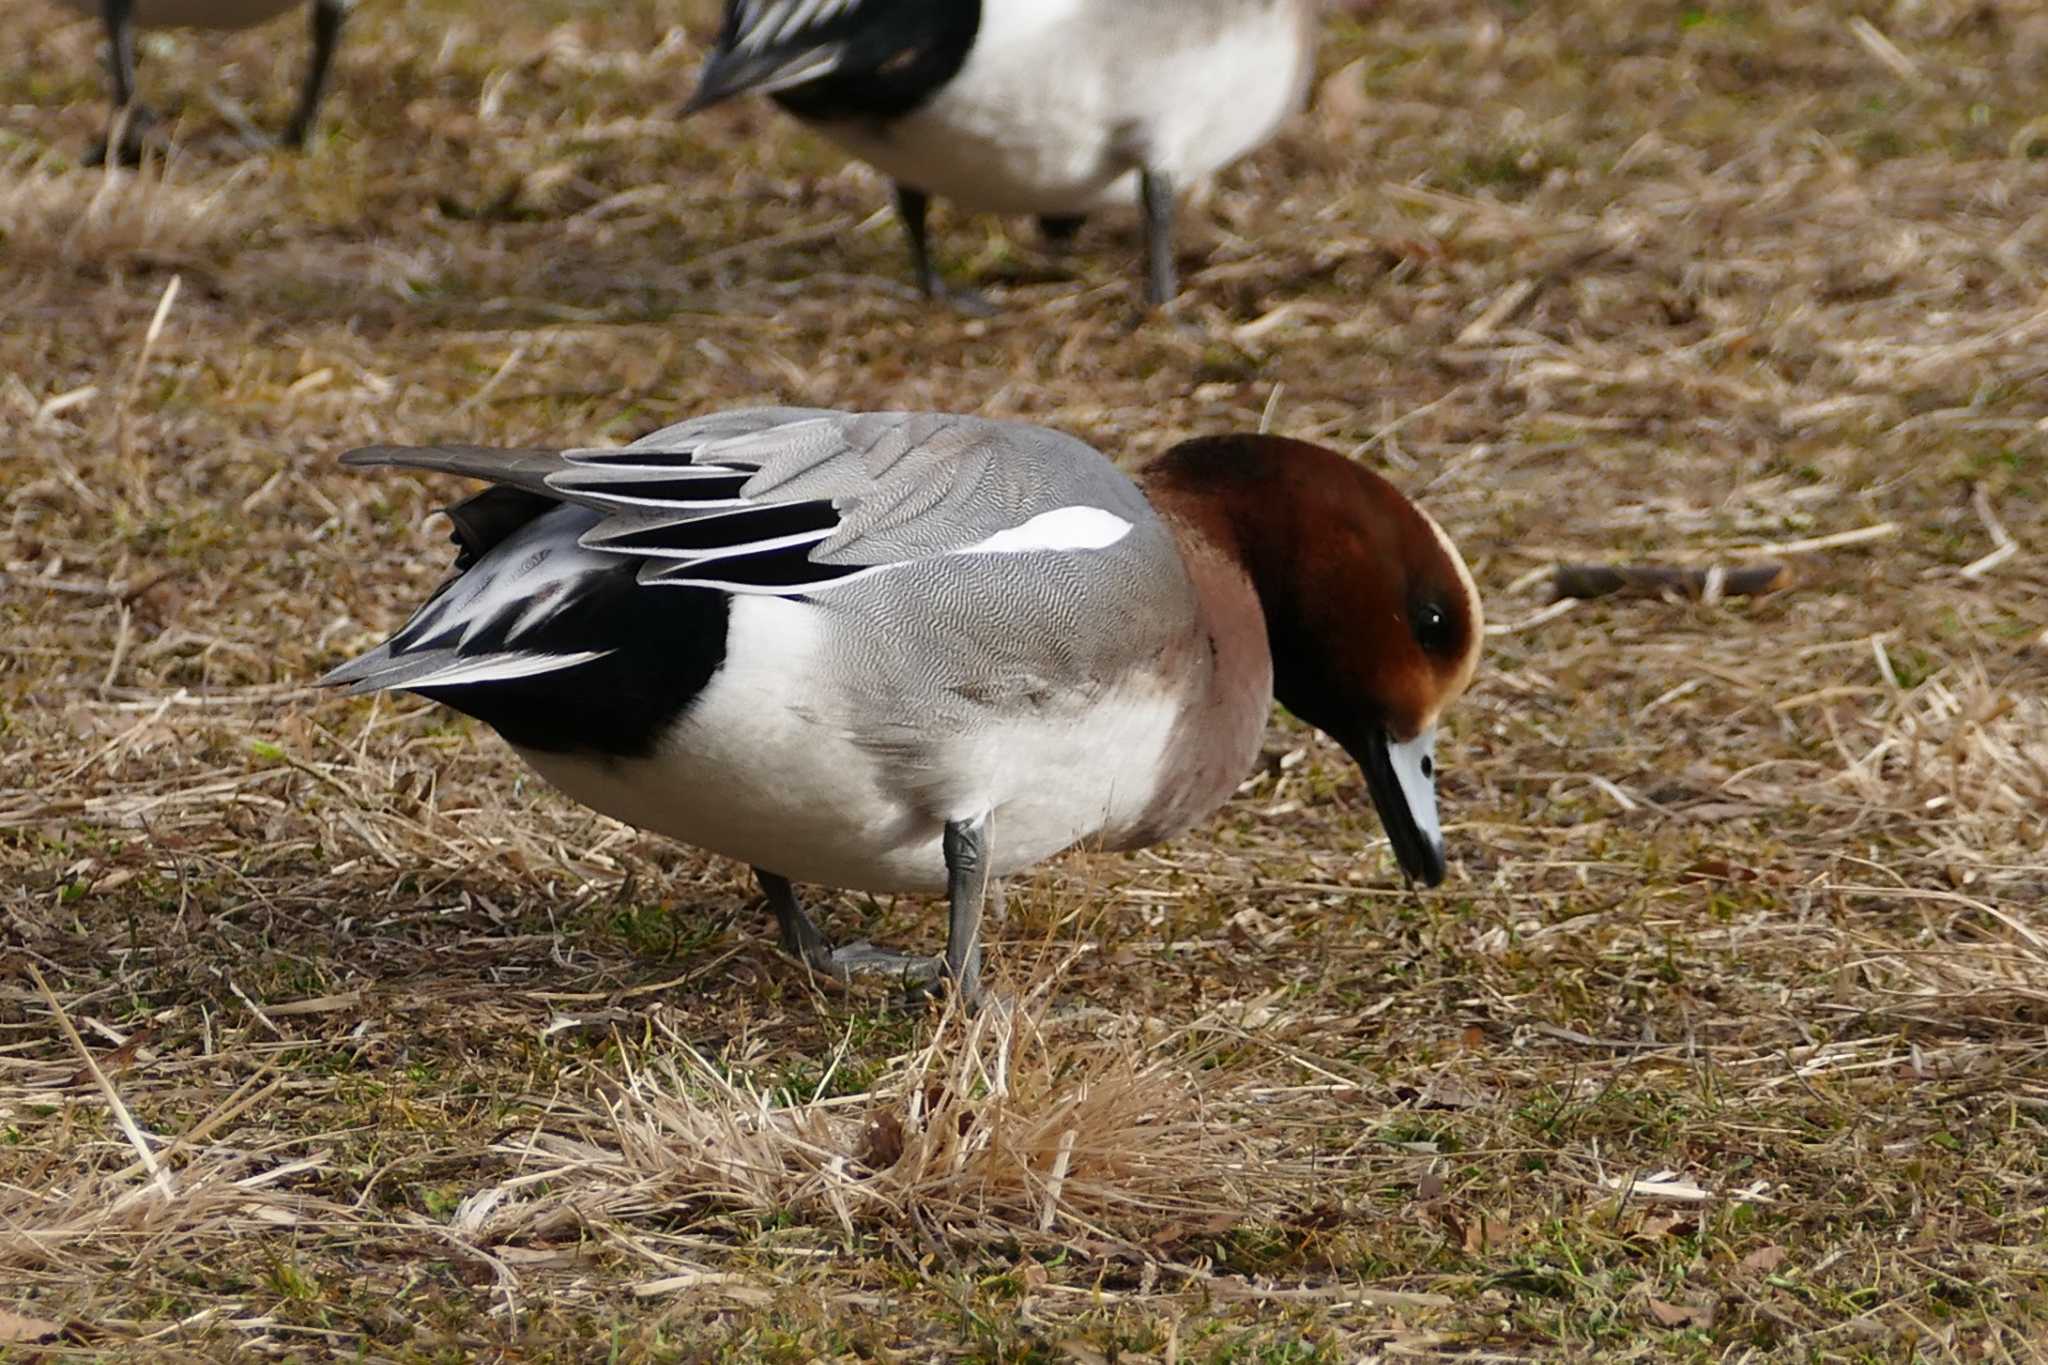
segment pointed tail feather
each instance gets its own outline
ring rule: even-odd
[[[421,446],[377,445],[350,450],[340,457],[343,465],[354,468],[394,467],[452,474],[521,488],[561,501],[545,482],[546,475],[571,467],[561,451],[541,448],[498,448],[458,444]]]
[[[314,685],[322,687],[346,687],[351,695],[394,690],[418,690],[511,681],[570,668],[604,657],[614,651],[590,650],[556,654],[538,651],[510,651],[465,657],[458,648],[431,648],[394,655],[389,642],[324,674]]]

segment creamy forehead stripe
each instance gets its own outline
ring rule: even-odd
[[[1417,505],[1416,509],[1429,527],[1454,568],[1464,591],[1471,614],[1475,641],[1483,631],[1483,613],[1481,597],[1460,552],[1439,524],[1428,512]]]
[[[1103,549],[1123,539],[1132,529],[1132,522],[1099,507],[1078,505],[1055,509],[1035,516],[1018,526],[1006,529],[955,553],[1020,553]]]
[[[1484,638],[1483,608],[1479,593],[1461,554],[1442,528],[1430,514],[1417,505],[1416,509],[1430,528],[1455,570],[1464,593],[1471,617],[1472,631],[1459,672],[1428,714],[1426,724],[1434,727],[1443,705],[1463,692],[1470,684],[1476,672]]]

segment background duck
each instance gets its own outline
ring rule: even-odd
[[[1164,304],[1176,294],[1172,233],[1176,192],[1260,146],[1301,103],[1312,71],[1317,16],[1312,0],[877,0],[730,0],[719,38],[686,113],[751,90],[770,93],[781,106],[892,179],[919,286],[929,298],[943,291],[925,236],[928,196],[941,195],[969,209],[1038,215],[1050,237],[1069,237],[1087,213],[1112,204],[1139,204],[1145,230],[1147,303]]]
[[[139,163],[148,129],[156,116],[136,98],[134,42],[135,28],[181,27],[232,30],[256,26],[304,4],[307,0],[60,0],[78,12],[102,15],[108,35],[113,107],[106,138],[89,153],[88,160],[97,163],[118,143],[118,156],[125,165]],[[282,142],[302,149],[310,135],[326,85],[350,0],[310,0],[311,54],[297,109],[282,134]]]
[[[1259,435],[1185,441],[1131,480],[1085,443],[1047,428],[950,415],[757,408],[688,420],[618,450],[500,451],[468,447],[368,447],[346,461],[454,472],[495,484],[453,509],[458,570],[392,639],[323,677],[323,684],[418,692],[491,724],[540,775],[574,798],[621,820],[752,864],[779,919],[784,945],[822,971],[953,978],[970,997],[978,986],[979,920],[987,884],[1080,842],[1127,850],[1174,836],[1224,803],[1254,761],[1274,697],[1330,735],[1358,760],[1403,871],[1433,886],[1445,875],[1432,756],[1438,716],[1470,683],[1479,653],[1481,604],[1460,556],[1435,522],[1381,478],[1320,446]],[[952,912],[944,960],[829,942],[794,898],[792,879],[872,892],[947,892]]]

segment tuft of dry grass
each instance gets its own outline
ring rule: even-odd
[[[706,1058],[682,1037],[646,1066],[631,1068],[579,1132],[539,1129],[497,1146],[515,1174],[468,1201],[471,1224],[508,1239],[529,1228],[605,1224],[705,1207],[761,1219],[791,1218],[835,1224],[849,1239],[881,1227],[906,1236],[942,1229],[949,1243],[1015,1245],[1020,1238],[1057,1250],[1076,1235],[1110,1248],[1177,1236],[1220,1222],[1232,1226],[1255,1208],[1277,1216],[1290,1199],[1283,1166],[1220,1121],[1234,1097],[1200,1085],[1175,1039],[1146,1039],[1130,1020],[1067,1021],[1049,1017],[1042,987],[1024,1004],[997,1005],[973,1019],[947,1009],[909,1053],[886,1059],[858,1093],[834,1085],[855,1044],[845,1035],[806,1090],[774,1087]],[[519,1198],[514,1192],[539,1183],[560,1189],[554,1199]]]
[[[252,152],[238,126],[273,126],[303,57],[295,27],[150,39],[142,82],[175,133],[172,153],[135,175],[76,164],[101,122],[96,24],[35,0],[0,78],[0,1328],[46,1347],[129,1358],[691,1358],[2037,1360],[2048,1301],[2048,747],[2048,145],[2038,101],[2048,24],[2030,3],[1333,7],[1315,107],[1187,215],[1182,323],[1133,323],[1135,227],[1108,216],[1056,257],[1021,224],[941,213],[944,264],[1001,302],[993,319],[963,319],[908,298],[884,186],[756,103],[673,121],[717,7],[706,0],[476,13],[436,0],[362,0],[312,156]],[[743,871],[594,817],[536,786],[486,734],[418,702],[314,696],[306,681],[397,623],[444,572],[443,481],[345,477],[332,453],[374,440],[608,441],[714,407],[764,402],[952,408],[1063,425],[1134,462],[1191,433],[1268,426],[1344,448],[1418,494],[1464,546],[1489,603],[1488,662],[1442,746],[1453,872],[1437,892],[1402,891],[1358,777],[1331,744],[1277,716],[1260,769],[1210,826],[1143,855],[1074,853],[1016,881],[991,959],[1014,1008],[973,1020],[816,984],[777,953]],[[1545,599],[1556,564],[1793,565],[1794,586],[1759,597]],[[928,905],[825,897],[841,932],[931,943]]]

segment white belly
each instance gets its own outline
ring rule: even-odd
[[[147,28],[184,27],[219,29],[241,29],[265,22],[292,9],[305,7],[306,0],[135,0],[133,13],[136,25]],[[61,0],[72,9],[96,16],[102,12],[99,0]]]
[[[1194,25],[1161,34],[1156,19],[1130,18],[1132,8],[1095,0],[1044,0],[1039,4],[990,4],[977,43],[960,73],[918,111],[885,126],[861,119],[820,123],[819,130],[896,181],[978,210],[1008,213],[1078,213],[1135,200],[1138,169],[1165,172],[1179,190],[1263,143],[1298,104],[1308,75],[1309,47],[1292,4],[1252,5],[1219,36]],[[1120,41],[1117,24],[1134,26],[1133,40]]]
[[[819,649],[819,611],[810,604],[772,597],[741,597],[732,604],[727,660],[656,757],[610,762],[521,750],[522,757],[546,780],[580,802],[632,824],[803,882],[870,892],[941,892],[947,883],[941,842],[946,821],[990,814],[992,871],[1000,877],[1034,864],[1079,841],[1136,827],[1150,803],[1179,709],[1142,679],[1078,713],[1054,707],[945,734],[878,730],[844,671]]]

